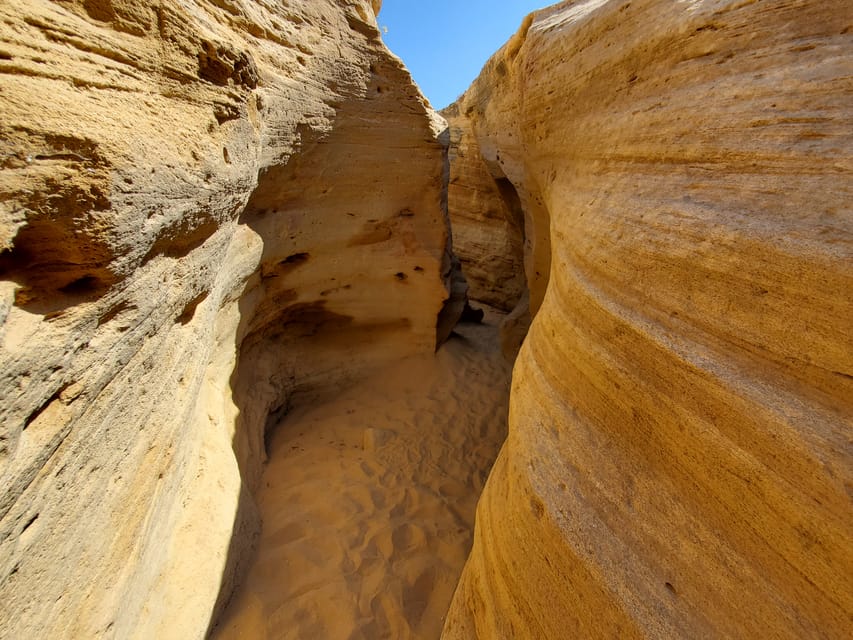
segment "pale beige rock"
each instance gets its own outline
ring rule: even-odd
[[[741,1],[591,0],[564,3],[537,13],[491,61],[460,103],[487,161],[496,160],[522,197],[542,248],[540,265],[551,255],[547,289],[531,286],[531,308],[539,310],[514,368],[509,437],[479,504],[474,546],[444,629],[444,638],[844,638],[853,635],[853,533],[851,431],[853,381],[853,272],[851,46],[849,6],[844,1]]]
[[[253,539],[255,525],[250,490],[263,460],[266,417],[319,389],[346,382],[374,364],[435,347],[436,321],[449,287],[443,122],[429,109],[401,63],[380,42],[375,21],[376,0],[295,0],[273,3],[228,0],[154,3],[137,0],[36,0],[0,5],[0,400],[0,635],[5,638],[201,638]]]

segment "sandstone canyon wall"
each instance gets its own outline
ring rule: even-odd
[[[547,274],[547,251],[543,264],[525,266],[525,258],[532,260],[537,238],[547,238],[547,232],[538,233],[531,218],[524,213],[535,210],[537,204],[527,199],[523,202],[513,183],[505,176],[495,148],[488,153],[481,150],[470,119],[460,113],[458,105],[454,104],[441,112],[449,124],[449,150],[450,168],[448,188],[448,209],[452,223],[454,252],[458,255],[469,287],[467,293],[470,299],[508,313],[501,322],[501,347],[508,360],[514,359],[529,328],[531,318],[530,299],[526,274],[531,274],[531,285],[536,287],[542,273]]]
[[[131,0],[36,0],[0,5],[0,411],[0,636],[7,638],[201,638],[226,594],[256,530],[250,493],[263,461],[266,417],[284,411],[299,397],[339,385],[375,363],[436,347],[436,322],[450,286],[444,124],[430,109],[402,65],[381,43],[375,21],[379,0],[190,0],[179,2]]]
[[[524,265],[524,212],[517,193],[496,162],[489,163],[480,149],[469,119],[460,114],[456,104],[441,112],[449,124],[449,148],[450,169],[448,191],[448,205],[453,231],[455,252],[460,258],[469,287],[469,298],[506,312],[512,311],[523,297],[526,287]]]
[[[591,0],[563,3],[532,15],[448,114],[460,114],[482,153],[483,161],[511,181],[525,208],[527,273],[535,319],[515,366],[510,409],[510,433],[479,504],[474,546],[445,625],[444,638],[844,638],[853,635],[853,533],[851,430],[853,411],[853,281],[851,15],[849,3],[837,1]]]

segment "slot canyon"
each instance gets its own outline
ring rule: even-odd
[[[853,7],[844,0],[567,0],[531,13],[457,101],[437,113],[382,38],[379,0],[9,0],[0,8],[0,639],[322,639],[853,638]]]

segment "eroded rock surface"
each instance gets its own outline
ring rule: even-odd
[[[11,638],[202,637],[251,543],[255,524],[249,491],[261,468],[266,417],[286,410],[299,394],[343,383],[375,363],[435,347],[436,321],[450,284],[443,123],[426,105],[404,68],[381,44],[374,17],[379,1],[341,0],[147,2],[140,0],[37,0],[0,5],[0,338],[0,414],[0,635]]]
[[[503,173],[498,162],[490,163],[483,157],[469,119],[459,114],[457,104],[441,112],[449,124],[450,142],[450,171],[448,191],[448,208],[452,223],[454,252],[459,256],[469,287],[469,298],[507,312],[512,311],[519,302],[526,288],[524,265],[524,213],[515,189]]]
[[[563,2],[534,16],[489,63],[456,108],[467,117],[486,161],[497,163],[518,192],[535,232],[527,266],[535,318],[514,370],[509,436],[480,502],[473,550],[445,626],[444,638],[842,638],[853,634],[853,511],[850,494],[853,469],[850,440],[853,393],[851,155],[850,11],[845,2],[785,1],[771,2],[635,0]],[[550,277],[534,269],[550,256]]]

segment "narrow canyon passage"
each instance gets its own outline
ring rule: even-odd
[[[249,572],[211,637],[218,639],[410,638],[437,639],[471,544],[476,502],[505,435],[511,365],[501,355],[497,326],[501,316],[487,315],[484,324],[462,323],[437,354],[414,356],[383,368],[329,400],[298,408],[285,417],[270,439],[268,463],[256,498],[263,522],[258,548]]]
[[[0,3],[0,640],[578,640],[853,638],[853,104],[851,3],[840,0],[564,0],[531,12],[454,103],[437,112],[390,43],[415,40],[389,19],[402,6],[423,39],[422,52],[444,86],[495,18],[528,3],[425,3],[385,0],[31,0]],[[463,325],[436,351],[465,309],[463,271],[470,301],[506,313]],[[462,5],[476,17],[455,19]]]

